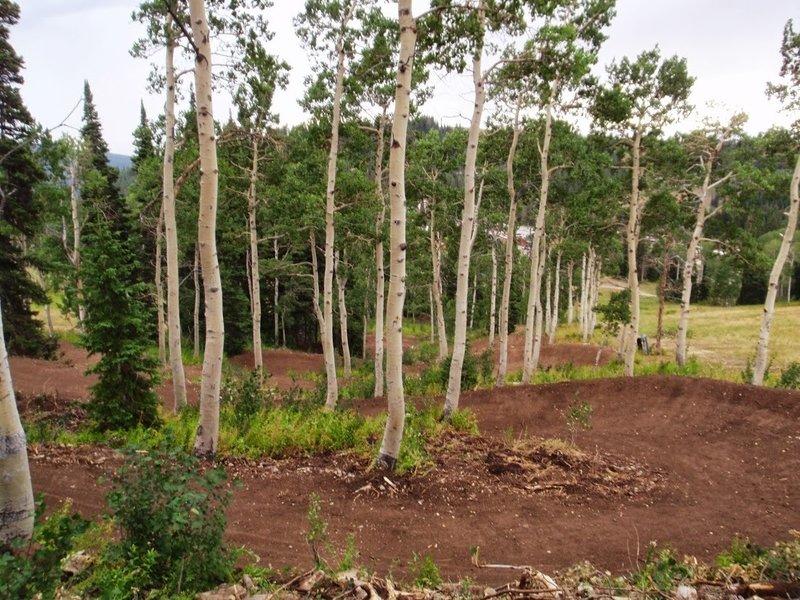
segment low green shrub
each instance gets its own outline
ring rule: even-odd
[[[800,362],[793,361],[784,369],[782,370],[780,378],[776,387],[792,389],[800,389]]]
[[[426,553],[423,557],[414,552],[409,565],[409,571],[415,587],[426,589],[434,589],[440,586],[443,582],[439,569],[431,555]]]
[[[110,547],[107,559],[112,563],[116,560],[139,565],[140,577],[138,587],[164,589],[172,594],[183,590],[206,590],[230,577],[233,564],[231,554],[222,541],[226,523],[225,512],[232,495],[224,486],[227,475],[222,468],[203,470],[197,458],[176,447],[173,440],[168,437],[151,449],[131,448],[125,451],[126,461],[110,479],[112,488],[107,495],[108,506],[121,530],[121,542]]]
[[[61,565],[63,559],[73,551],[75,539],[88,529],[90,523],[71,511],[71,505],[67,502],[48,517],[44,518],[45,504],[40,496],[36,501],[36,509],[33,534],[31,540],[19,540],[12,542],[11,547],[0,553],[0,598],[33,598],[37,596],[44,598],[53,598],[61,581],[62,573]]]

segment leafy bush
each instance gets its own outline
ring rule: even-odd
[[[673,550],[669,547],[658,549],[655,542],[651,542],[648,546],[646,555],[642,565],[638,571],[631,576],[633,585],[642,590],[658,590],[662,592],[668,592],[693,576],[690,566],[678,560]]]
[[[598,306],[595,309],[600,315],[603,321],[603,329],[608,335],[615,336],[620,332],[621,327],[631,322],[630,303],[630,289],[625,289],[618,292],[612,292],[607,304]]]
[[[66,503],[46,519],[43,518],[45,505],[41,498],[37,498],[33,535],[31,540],[19,540],[12,543],[10,550],[0,554],[0,598],[32,598],[38,594],[44,598],[53,598],[60,583],[62,574],[61,561],[72,552],[75,538],[88,529],[89,522],[82,519],[79,515],[71,513],[71,505]]]
[[[800,389],[800,362],[792,361],[786,368],[782,370],[780,378],[776,387],[792,389]]]
[[[593,406],[588,402],[584,401],[580,401],[576,398],[574,402],[569,405],[566,416],[567,424],[571,437],[571,441],[574,446],[576,436],[579,429],[587,430],[591,430],[591,418],[593,414]]]
[[[410,574],[413,578],[413,582],[416,587],[429,589],[436,588],[441,585],[443,581],[437,565],[430,554],[425,554],[423,557],[414,552],[409,567]]]
[[[229,377],[224,381],[221,392],[221,404],[230,406],[234,424],[242,433],[248,430],[251,419],[262,409],[272,405],[273,397],[269,390],[262,387],[261,381],[262,375],[258,370],[249,371],[248,376],[243,378],[233,378]]]
[[[170,592],[207,589],[229,577],[232,566],[232,557],[222,541],[226,523],[225,512],[232,495],[222,486],[228,475],[220,468],[202,472],[197,458],[175,447],[169,438],[162,441],[152,450],[130,449],[126,451],[127,460],[110,479],[113,486],[107,497],[108,505],[122,532],[122,540],[115,550],[125,562],[133,561],[148,568],[147,576],[150,587],[163,588]],[[158,560],[153,561],[147,556],[154,552]],[[144,572],[138,586],[143,588]]]

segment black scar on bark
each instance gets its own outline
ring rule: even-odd
[[[385,453],[381,453],[377,459],[375,463],[375,467],[379,470],[384,470],[390,472],[394,471],[397,463],[397,459]]]

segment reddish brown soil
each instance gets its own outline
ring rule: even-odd
[[[678,551],[710,559],[740,534],[763,546],[789,537],[789,530],[800,528],[800,427],[800,394],[702,379],[667,377],[641,377],[506,388],[465,393],[461,404],[475,411],[484,437],[448,436],[429,449],[436,463],[428,473],[391,478],[391,484],[352,457],[330,456],[280,461],[228,461],[227,468],[244,482],[228,512],[230,539],[254,549],[264,564],[308,566],[312,556],[304,540],[309,493],[318,493],[333,544],[342,549],[347,534],[353,533],[364,565],[401,574],[414,554],[431,553],[446,578],[468,577],[487,584],[509,581],[513,574],[501,569],[478,569],[470,564],[470,547],[479,546],[481,561],[533,566],[548,573],[584,559],[616,572],[632,570],[651,540],[673,545]],[[54,500],[72,498],[79,510],[95,515],[104,509],[97,479],[116,462],[112,452],[103,448],[31,448],[31,464],[35,489]],[[579,431],[576,441],[585,454],[580,457],[543,450],[521,443],[529,436],[569,438],[564,411],[576,400],[592,403],[591,431]],[[369,401],[360,408],[366,412],[379,411],[380,401]],[[25,367],[16,361],[14,375],[22,382]]]

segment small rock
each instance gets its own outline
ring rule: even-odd
[[[697,600],[698,596],[696,589],[690,586],[686,585],[680,585],[676,591],[676,598],[679,600]]]
[[[496,594],[496,590],[494,588],[488,587],[483,590],[484,597],[494,596]]]
[[[250,593],[257,588],[252,579],[249,575],[245,574],[242,579],[242,584],[246,589]]]
[[[578,584],[577,589],[578,595],[584,597],[592,597],[594,594],[594,589],[592,585],[587,582],[583,581]]]
[[[62,562],[62,571],[67,574],[74,576],[83,572],[94,562],[94,558],[82,550],[81,550],[66,557]]]
[[[245,588],[237,584],[228,585],[224,584],[210,591],[200,593],[195,596],[195,600],[242,600],[246,597],[247,593]]]

